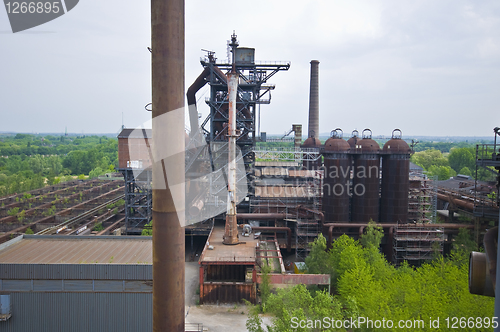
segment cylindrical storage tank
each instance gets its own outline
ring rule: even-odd
[[[351,138],[347,141],[350,146],[350,148],[354,150],[356,144],[359,139],[359,132],[356,130],[355,129],[352,133]]]
[[[395,129],[392,134],[392,138],[384,145],[382,153],[382,168],[380,222],[385,223],[406,223],[408,220],[408,205],[409,183],[409,162],[411,150],[407,143],[401,139],[402,135],[401,130]]]
[[[380,167],[380,148],[377,142],[372,139],[372,134],[370,129],[363,130],[363,138],[357,141],[355,150],[353,176],[353,184],[351,190],[352,197],[351,216],[352,222],[369,222],[371,220],[378,222],[379,218],[379,193],[380,185],[379,181]]]
[[[351,163],[351,158],[349,154],[350,148],[349,144],[342,137],[342,131],[338,128],[332,131],[331,137],[325,143],[323,151],[324,161],[323,203],[323,209],[326,222],[349,222],[349,195]]]
[[[301,147],[303,150],[303,167],[309,170],[318,169],[321,167],[321,155],[317,154],[312,154],[311,151],[319,151],[321,145],[321,141],[317,138],[313,137],[309,137],[304,143]],[[316,158],[313,156],[320,157],[315,159]]]

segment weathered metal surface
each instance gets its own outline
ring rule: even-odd
[[[350,147],[348,143],[340,137],[331,137],[325,143],[323,157],[324,155],[324,171],[323,194],[323,210],[325,214],[325,218],[329,221],[334,222],[349,221],[349,191],[352,166],[352,159],[348,154]]]
[[[356,148],[357,142],[360,138],[359,137],[359,132],[356,130],[354,130],[351,135],[351,136],[348,141],[347,141],[350,146],[351,149],[354,150]]]
[[[330,285],[330,275],[326,274],[268,274],[270,278],[270,284],[283,284],[294,285],[298,284],[313,285]],[[261,283],[261,274],[257,274],[257,283]]]
[[[258,241],[250,237],[245,239],[245,241],[237,245],[229,246],[223,245],[222,240],[224,233],[224,228],[220,227],[214,227],[203,250],[200,260],[200,264],[210,265],[213,264],[236,264],[255,265],[255,248]],[[213,246],[212,250],[208,250],[208,245]]]
[[[147,237],[74,237],[27,236],[25,235],[23,239],[7,247],[0,251],[0,264],[79,264],[83,265],[88,264],[110,264],[109,266],[116,264],[152,264],[152,245],[151,238]]]
[[[392,154],[390,155],[383,156],[382,165],[381,201],[380,202],[381,206],[380,219],[381,223],[389,223],[406,222],[408,219],[409,171],[409,154]]]
[[[238,136],[236,134],[236,104],[238,88],[238,81],[239,75],[236,73],[234,65],[232,71],[228,77],[228,97],[229,101],[228,112],[228,156],[227,179],[227,189],[228,193],[227,200],[227,210],[225,228],[225,232],[223,240],[223,244],[228,245],[236,245],[238,242],[238,234],[236,214],[236,187],[237,183],[236,174],[236,140]],[[233,53],[233,65],[235,62],[235,53],[237,45],[236,41],[236,37],[233,33],[232,39]]]
[[[313,60],[309,63],[311,64],[310,75],[310,85],[309,108],[308,134],[309,137],[319,138],[319,60]]]
[[[10,319],[0,324],[0,332],[65,332],[69,331],[76,332],[101,331],[114,332],[136,332],[152,330],[152,293],[146,293],[35,293],[11,293],[11,310],[13,314]]]
[[[211,282],[215,282],[222,281],[241,282],[245,281],[245,275],[248,265],[207,265],[206,268],[206,276],[204,281]]]
[[[153,221],[153,332],[180,332],[185,330],[185,277],[185,245],[184,224],[185,186],[171,184],[167,179],[174,179],[181,184],[185,182],[185,169],[184,92],[185,60],[184,62],[185,44],[184,0],[151,0],[152,50],[152,106],[154,151],[152,155],[169,157],[165,160],[156,160],[153,166],[153,191],[152,195]],[[173,111],[178,114],[164,125],[165,121],[157,120]]]
[[[9,293],[16,292],[102,292],[118,292],[135,293],[139,292],[152,293],[152,280],[120,280],[120,276],[116,276],[115,280],[108,280],[92,279],[86,280],[46,279],[13,280],[5,279],[0,279],[0,291]]]
[[[401,134],[400,129],[395,129],[392,135],[392,139],[387,142],[383,147],[382,168],[380,221],[384,223],[390,223],[405,222],[408,220],[409,168],[409,160],[411,150],[407,143],[401,139],[401,135],[395,135],[397,131]]]
[[[354,156],[354,163],[352,193],[351,218],[352,222],[368,222],[371,220],[378,222],[379,218],[379,195],[380,185],[379,181],[380,167],[380,156],[379,154],[380,148],[377,142],[371,139],[371,130],[365,129],[363,133],[370,131],[369,135],[364,134],[363,138],[357,142],[353,152],[358,154]]]
[[[232,282],[205,282],[203,285],[203,292],[200,291],[200,303],[204,304],[211,303],[239,303],[244,299],[254,304],[256,303],[256,286],[254,283]]]

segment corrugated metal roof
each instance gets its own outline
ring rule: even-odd
[[[22,240],[14,242],[0,249],[0,264],[113,264],[152,264],[152,241],[150,237],[121,237],[117,236],[101,237],[51,236],[28,236],[24,235]]]

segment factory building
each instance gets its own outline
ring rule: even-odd
[[[0,322],[0,331],[24,332],[41,331],[39,332],[96,331],[136,332],[152,330],[152,252],[151,237],[101,236],[47,236],[23,235],[3,244],[0,248],[0,290],[4,320]]]

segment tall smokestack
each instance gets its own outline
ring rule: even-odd
[[[319,60],[312,60],[311,63],[310,91],[309,108],[308,137],[319,138]]]

